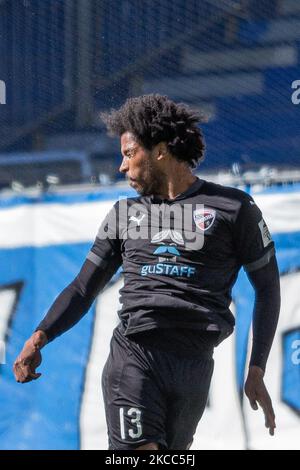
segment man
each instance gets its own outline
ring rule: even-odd
[[[187,449],[191,445],[196,428],[205,407],[213,369],[213,349],[233,331],[234,319],[230,311],[231,291],[241,265],[246,270],[256,293],[253,326],[253,344],[245,391],[253,410],[262,407],[269,434],[274,435],[275,417],[271,401],[263,380],[267,360],[277,325],[280,302],[279,278],[274,245],[260,211],[251,197],[239,190],[209,183],[194,176],[191,170],[203,159],[204,143],[198,124],[202,119],[197,113],[160,95],[147,95],[127,100],[121,108],[103,116],[110,133],[120,136],[123,160],[120,169],[140,196],[117,202],[102,224],[97,237],[78,276],[57,298],[46,316],[26,343],[14,366],[16,380],[23,383],[36,379],[41,375],[34,370],[41,362],[41,348],[78,322],[119,267],[123,266],[124,286],[121,290],[120,323],[113,333],[110,354],[103,371],[102,382],[110,449]],[[180,218],[183,212],[191,217]]]

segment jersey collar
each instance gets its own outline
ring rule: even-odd
[[[158,196],[154,195],[151,195],[150,198],[151,203],[158,203],[167,202],[165,203],[181,200],[186,198],[197,192],[203,184],[204,180],[199,179],[201,178],[195,177],[197,178],[193,184],[185,191],[179,194],[173,199],[163,199]]]

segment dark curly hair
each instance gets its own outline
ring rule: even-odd
[[[102,113],[101,117],[105,124],[110,135],[116,135],[120,136],[124,133],[129,131],[136,137],[137,141],[147,149],[150,150],[157,144],[161,142],[165,142],[170,153],[179,160],[187,162],[191,168],[195,168],[204,158],[204,154],[205,146],[203,134],[197,124],[204,121],[204,116],[197,111],[190,109],[187,105],[180,103],[175,103],[166,96],[155,94],[150,94],[127,99],[125,103],[117,110],[113,109],[108,113]]]

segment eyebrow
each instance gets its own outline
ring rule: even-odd
[[[137,145],[135,144],[132,145],[127,147],[126,146],[125,150],[122,150],[121,148],[121,154],[122,152],[125,156],[128,152],[130,152],[137,149]]]

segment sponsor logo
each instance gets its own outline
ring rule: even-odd
[[[176,262],[177,260],[177,256],[180,256],[180,253],[175,246],[172,246],[165,245],[157,247],[153,253],[155,255],[159,255],[159,262],[170,261]],[[166,256],[161,256],[162,254]]]
[[[196,272],[196,268],[190,266],[177,264],[177,259],[180,255],[180,252],[176,245],[184,245],[183,235],[179,231],[168,229],[159,232],[153,236],[151,243],[158,243],[162,244],[153,250],[153,255],[158,256],[158,263],[143,265],[141,269],[141,275],[144,276],[151,274],[178,277],[185,277],[189,278],[194,276]],[[169,244],[165,243],[166,239],[172,240]]]
[[[175,245],[183,245],[184,247],[184,242],[182,234],[179,231],[168,229],[159,232],[152,237],[151,243],[163,243],[163,244],[154,250],[153,255],[159,255],[159,262],[169,262],[171,261],[175,263],[177,260],[177,256],[180,256],[180,252],[178,250]],[[173,243],[167,244],[162,242],[167,239],[172,240]]]
[[[196,225],[201,231],[205,231],[209,229],[213,224],[215,220],[216,215],[216,211],[214,209],[204,208],[205,209],[194,210],[193,215],[194,221]]]
[[[261,220],[258,224],[261,234],[264,247],[266,247],[272,242],[272,238],[264,219],[261,219]]]
[[[141,271],[141,275],[144,276],[151,274],[168,276],[175,277],[185,277],[189,278],[194,276],[196,269],[192,267],[188,266],[180,266],[172,264],[158,263],[157,264],[147,265],[142,266]]]
[[[175,244],[184,245],[184,242],[182,234],[179,231],[168,229],[161,231],[154,235],[154,236],[151,241],[151,243],[159,243],[167,239],[171,239]]]

